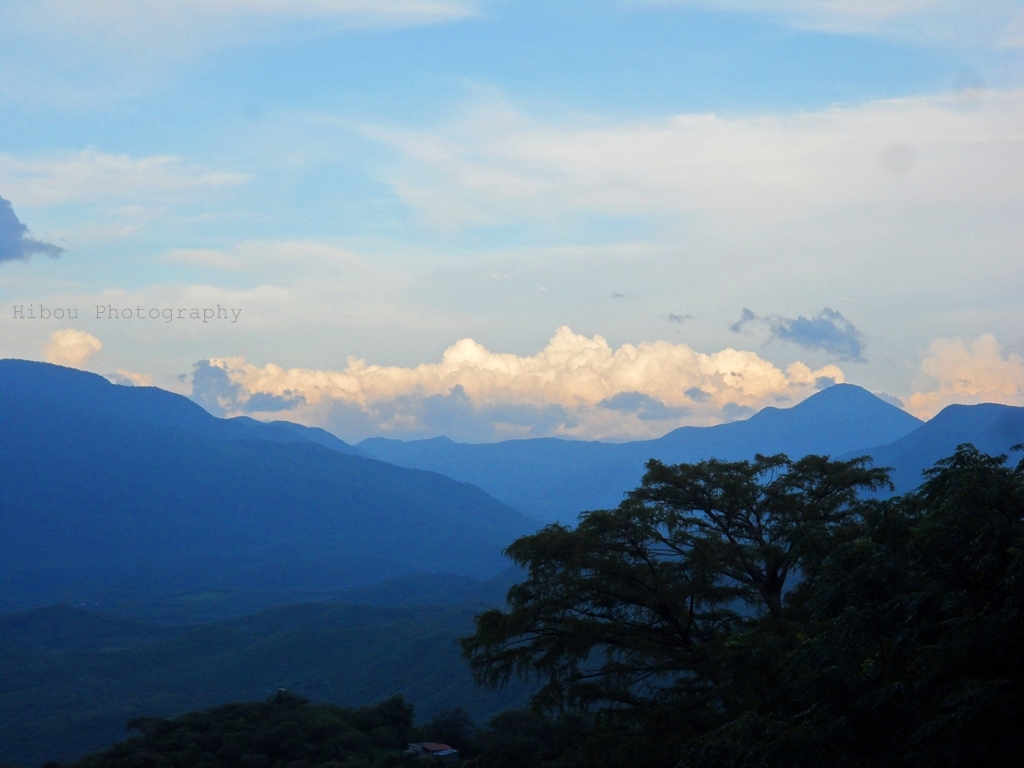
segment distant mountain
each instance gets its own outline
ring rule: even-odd
[[[876,466],[884,466],[893,468],[892,478],[898,494],[915,489],[921,482],[923,470],[932,467],[938,460],[952,455],[959,444],[970,443],[983,452],[993,455],[1008,454],[1013,464],[1020,460],[1021,453],[1010,454],[1011,447],[1024,442],[1024,408],[994,404],[950,405],[925,424],[902,438],[889,444],[858,451],[872,455]]]
[[[168,717],[233,701],[261,701],[281,687],[318,701],[358,707],[401,693],[415,707],[418,718],[426,719],[444,709],[462,705],[480,722],[506,708],[525,704],[531,689],[517,681],[501,691],[476,687],[455,639],[473,632],[474,607],[415,607],[399,608],[313,604],[282,607],[234,620],[194,626],[170,626],[133,622],[63,606],[49,607],[0,617],[0,760],[35,768],[49,760],[68,761],[125,739],[125,722],[136,717]]]
[[[409,574],[438,572],[488,579],[508,566],[500,551],[518,536],[536,529],[536,523],[472,486],[432,472],[408,469],[331,449],[306,439],[281,441],[280,433],[303,435],[289,427],[216,419],[183,397],[154,389],[116,386],[95,375],[44,364],[6,360],[0,361],[0,566],[0,611],[60,601],[87,602],[112,591],[149,595],[208,590],[245,590],[277,595],[271,602],[281,602],[298,591],[333,591]]]
[[[24,360],[2,359],[0,365],[0,403],[15,410],[50,407],[52,403],[60,403],[61,408],[81,416],[106,421],[120,421],[139,426],[160,427],[221,440],[256,439],[278,442],[309,442],[319,444],[341,453],[359,455],[358,450],[325,430],[282,421],[266,423],[247,417],[224,419],[215,417],[188,398],[154,387],[137,387],[113,385],[104,377],[68,368]]]
[[[890,443],[919,428],[923,422],[855,385],[841,384],[827,388],[790,409],[766,408],[747,420],[710,427],[683,427],[659,439],[615,444],[554,439],[515,440],[488,444],[458,444],[446,438],[406,442],[381,438],[366,439],[356,446],[365,454],[403,466],[436,471],[462,481],[474,483],[508,505],[546,521],[574,522],[582,510],[615,507],[626,492],[638,486],[647,460],[656,458],[669,463],[692,462],[711,457],[733,460],[752,458],[755,453],[771,454],[783,452],[795,458],[812,453],[836,456],[860,447]]]

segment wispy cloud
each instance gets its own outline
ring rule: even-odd
[[[57,257],[65,250],[61,247],[31,238],[27,226],[20,221],[16,214],[10,201],[0,197],[0,262],[13,260],[26,259],[35,254],[42,254],[52,257]]]
[[[240,358],[221,358],[198,362],[193,375],[193,399],[218,413],[260,412],[251,404],[270,403],[275,411],[285,403],[293,419],[332,429],[350,440],[381,433],[399,436],[447,435],[457,438],[483,440],[510,437],[555,435],[590,438],[654,437],[683,424],[712,424],[780,402],[797,402],[813,392],[822,378],[843,382],[843,372],[833,364],[814,371],[799,361],[782,370],[751,352],[726,349],[708,356],[686,346],[662,341],[627,344],[613,350],[602,336],[586,338],[562,326],[541,352],[528,356],[492,352],[471,339],[461,339],[445,351],[440,362],[410,367],[384,367],[350,357],[345,371],[285,369],[272,364],[260,367]]]
[[[88,149],[79,151],[27,157],[0,152],[0,175],[8,189],[15,191],[17,199],[31,205],[48,205],[70,203],[97,204],[111,202],[142,202],[180,200],[203,191],[237,186],[251,180],[249,175],[231,171],[210,169],[170,155],[136,157]]]
[[[474,0],[6,0],[0,6],[0,49],[6,77],[0,78],[0,87],[30,98],[31,90],[20,87],[19,78],[38,86],[41,76],[82,85],[82,78],[91,79],[92,90],[104,88],[101,79],[136,82],[167,66],[186,62],[218,49],[293,36],[318,36],[346,29],[372,27],[399,27],[446,22],[478,14]]]
[[[1024,144],[1018,127],[1024,122],[1024,92],[978,92],[968,106],[959,95],[889,100],[796,114],[729,118],[710,114],[685,114],[659,120],[614,123],[599,119],[537,120],[501,102],[480,103],[454,122],[427,131],[368,126],[363,132],[398,151],[402,161],[381,174],[425,222],[444,229],[528,221],[551,222],[566,214],[677,217],[684,213],[743,227],[805,221],[854,206],[888,212],[949,204],[991,204],[1024,198]]]
[[[631,5],[661,7],[690,7],[753,14],[773,18],[790,27],[831,33],[868,35],[909,40],[917,42],[954,44],[959,46],[976,45],[1004,45],[1013,39],[1012,29],[1022,9],[1016,0],[984,0],[968,3],[958,0],[629,0]]]
[[[33,30],[39,35],[70,37],[104,36],[104,41],[112,45],[141,49],[169,41],[169,36],[186,49],[219,35],[223,44],[232,42],[237,36],[264,25],[278,26],[306,22],[317,23],[328,27],[407,26],[464,18],[478,13],[477,3],[467,0],[7,0],[4,18],[19,25],[23,32]]]
[[[821,350],[841,360],[864,362],[863,351],[864,342],[862,333],[841,313],[827,307],[811,317],[799,316],[795,318],[788,318],[778,315],[759,317],[749,308],[743,309],[740,319],[730,326],[730,330],[738,333],[755,325],[765,329],[770,340],[788,341],[809,349]]]

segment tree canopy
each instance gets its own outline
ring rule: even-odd
[[[479,682],[499,686],[515,675],[536,676],[543,684],[532,702],[538,711],[583,713],[587,718],[586,765],[728,766],[1009,765],[1024,744],[1014,725],[1022,714],[1024,498],[1024,468],[961,445],[956,454],[933,467],[918,492],[883,501],[874,492],[888,486],[888,475],[865,460],[837,461],[814,455],[795,462],[782,455],[740,462],[707,461],[670,467],[652,460],[641,484],[617,509],[585,513],[574,530],[556,524],[515,542],[507,552],[529,575],[509,592],[507,609],[484,612],[462,647]]]
[[[175,719],[141,718],[128,723],[128,727],[140,734],[104,751],[88,756],[73,764],[77,768],[189,768],[210,767],[271,768],[276,765],[294,768],[339,768],[343,765],[355,768],[370,768],[409,764],[403,754],[412,731],[413,709],[398,696],[368,707],[350,709],[324,704],[312,704],[306,699],[284,691],[280,691],[265,702],[231,704],[209,710],[189,713]]]

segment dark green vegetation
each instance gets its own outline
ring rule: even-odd
[[[373,437],[357,445],[363,453],[401,466],[436,471],[462,481],[474,483],[508,505],[549,522],[575,523],[579,511],[614,507],[622,500],[624,492],[639,485],[647,461],[652,458],[671,464],[695,462],[713,457],[731,460],[753,459],[754,455],[784,453],[795,458],[810,454],[838,455],[853,451],[871,453],[868,448],[892,443],[919,428],[923,422],[855,385],[832,385],[790,409],[766,408],[746,420],[710,427],[681,427],[658,439],[615,444],[551,439],[516,440],[486,444],[460,444],[444,438],[406,442]],[[910,472],[917,480],[921,470],[956,446],[955,442],[948,450]],[[976,439],[972,434],[959,442]]]
[[[472,618],[486,603],[473,606],[381,608],[371,606],[303,605],[284,607],[227,622],[185,627],[136,622],[65,607],[44,608],[0,617],[0,760],[35,767],[48,760],[69,761],[125,738],[125,723],[137,717],[167,717],[232,701],[261,701],[282,687],[318,701],[356,707],[401,693],[424,719],[442,710],[461,705],[480,721],[509,706],[525,704],[530,690],[523,684],[502,692],[476,687],[456,640],[472,631]]]
[[[266,768],[277,765],[293,768],[349,766],[353,768],[370,768],[408,764],[403,754],[412,733],[412,708],[398,697],[367,707],[348,709],[326,704],[310,704],[306,699],[281,691],[262,703],[232,704],[203,712],[193,712],[172,720],[140,719],[130,725],[142,734],[103,752],[86,757],[74,764],[78,768],[138,768],[143,765],[158,768],[198,768],[202,766],[243,766],[247,768]]]
[[[400,695],[371,706],[352,709],[312,703],[287,691],[279,691],[261,703],[237,703],[184,715],[174,719],[140,718],[128,724],[138,735],[70,764],[69,768],[209,768],[261,767],[315,768],[437,765],[403,754],[409,741],[426,741],[456,746],[466,768],[497,766],[527,766],[535,764],[547,753],[569,747],[579,736],[576,721],[567,718],[553,725],[546,717],[527,710],[511,710],[494,717],[486,728],[478,729],[467,711],[458,707],[442,711],[420,727],[413,726],[413,709]]]
[[[300,429],[216,419],[185,398],[151,388],[118,387],[95,375],[43,364],[0,360],[0,531],[0,611],[63,602],[90,604],[116,593],[124,604],[185,592],[246,591],[252,610],[408,574],[439,571],[486,579],[508,566],[500,551],[519,535],[536,529],[535,523],[472,486],[429,472],[402,468],[321,446]]]
[[[1016,766],[1024,749],[1024,484],[1024,469],[963,446],[935,466],[918,492],[886,500],[863,500],[863,493],[885,483],[885,472],[869,468],[862,460],[838,461],[812,456],[793,462],[780,455],[747,462],[710,461],[674,467],[651,461],[641,486],[615,510],[587,513],[574,531],[555,525],[516,541],[509,553],[530,575],[510,591],[508,611],[492,610],[478,617],[476,634],[462,642],[479,681],[496,686],[521,674],[544,682],[533,701],[538,710],[564,714],[538,727],[537,750],[523,761],[497,765],[688,766]]]

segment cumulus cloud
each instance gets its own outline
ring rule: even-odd
[[[839,359],[860,362],[866,362],[863,356],[863,335],[839,312],[827,307],[811,317],[788,318],[777,315],[760,318],[750,309],[744,308],[739,320],[729,327],[734,332],[740,332],[751,326],[762,326],[767,332],[770,340],[789,341],[809,349],[819,349]]]
[[[932,342],[921,364],[921,372],[935,383],[933,390],[915,392],[904,401],[906,409],[919,418],[928,419],[946,406],[954,403],[969,404],[988,402],[1024,406],[1024,359],[1020,354],[1006,351],[992,334],[984,334],[969,342],[959,338],[939,338]]]
[[[215,416],[223,416],[236,414],[244,410],[244,401],[241,385],[233,382],[224,366],[214,364],[210,361],[202,360],[193,365],[192,378],[192,399],[198,403]]]
[[[344,371],[288,370],[272,364],[260,367],[240,358],[222,358],[199,362],[193,372],[193,398],[216,414],[260,412],[257,406],[288,401],[293,419],[332,430],[351,440],[382,433],[405,437],[443,434],[460,439],[487,440],[548,435],[594,439],[626,439],[657,436],[683,424],[713,424],[781,402],[797,402],[813,392],[822,378],[843,382],[843,372],[833,364],[814,371],[799,361],[782,370],[751,352],[727,349],[711,354],[699,353],[684,344],[655,341],[612,348],[602,336],[587,338],[562,326],[538,354],[527,356],[493,352],[470,338],[459,340],[444,352],[440,361],[408,368],[379,366],[351,357]]]
[[[31,238],[27,227],[18,218],[10,201],[0,197],[0,262],[29,258],[32,254],[44,254],[51,257],[57,257],[65,250],[58,246]]]
[[[613,410],[633,414],[640,420],[663,421],[685,417],[692,411],[688,406],[670,407],[658,399],[639,392],[621,392],[613,396],[599,402],[597,406]]]
[[[268,413],[292,410],[305,403],[305,397],[300,394],[294,393],[286,389],[282,395],[276,395],[264,392],[257,392],[250,395],[244,405],[243,410],[247,412]]]
[[[92,335],[83,331],[68,328],[54,332],[51,336],[43,351],[46,358],[49,362],[59,365],[71,367],[82,367],[98,352],[102,349],[103,345],[99,339]]]

